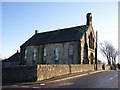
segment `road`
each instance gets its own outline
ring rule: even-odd
[[[34,84],[18,85],[4,86],[4,88],[12,87],[17,88],[35,88],[33,89],[37,88],[35,89],[48,88],[118,88],[118,82],[120,86],[120,80],[117,79],[120,78],[120,70],[118,75],[118,71],[105,71],[101,72],[93,74],[83,76],[74,78],[66,79],[62,79],[60,82],[60,80],[44,82],[41,83],[41,82]]]

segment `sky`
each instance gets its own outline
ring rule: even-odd
[[[103,43],[104,41],[108,41],[112,43],[115,48],[118,49],[118,3],[116,2],[2,2],[2,47],[0,47],[0,54],[2,58],[7,58],[14,54],[18,49],[20,52],[20,46],[33,35],[34,35],[35,30],[38,29],[40,33],[41,32],[51,31],[55,30],[59,28],[59,29],[72,27],[80,25],[85,25],[86,23],[86,14],[90,12],[92,13],[92,23],[94,31],[96,32],[97,29],[98,33],[98,59],[104,61],[107,59],[103,57],[99,50],[99,43]]]

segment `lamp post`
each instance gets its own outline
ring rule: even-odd
[[[96,43],[95,54],[95,63],[96,65],[95,70],[97,70],[97,34],[98,32],[96,30]]]

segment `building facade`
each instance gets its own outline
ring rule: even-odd
[[[34,35],[23,44],[22,44],[20,48],[21,50],[21,60],[20,64],[30,65],[43,64],[94,64],[95,62],[95,56],[96,40],[94,31],[92,25],[92,15],[91,13],[87,13],[86,18],[86,25],[84,25],[73,27],[61,29],[50,31],[48,32],[38,33],[38,31],[36,30]]]

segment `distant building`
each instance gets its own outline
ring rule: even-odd
[[[93,14],[89,13],[86,16],[87,20],[86,25],[77,26],[68,28],[60,29],[47,32],[40,33],[36,30],[34,35],[23,44],[22,44],[20,48],[21,50],[21,59],[20,64],[30,65],[43,64],[94,64],[95,62],[95,56],[96,40],[94,31],[92,25],[92,15]]]
[[[9,59],[2,60],[2,67],[11,67],[19,65],[20,61],[20,53],[18,51],[13,55],[8,58]]]

